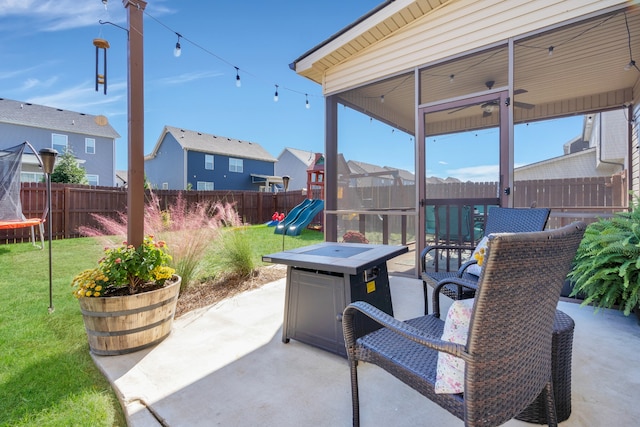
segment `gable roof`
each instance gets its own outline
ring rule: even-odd
[[[307,166],[310,166],[313,162],[315,158],[315,153],[309,151],[286,147],[281,153],[278,157],[279,159],[285,152],[289,152]]]
[[[246,141],[225,137],[169,126],[165,126],[151,154],[145,157],[146,160],[156,157],[160,145],[166,135],[171,134],[184,150],[229,156],[231,157],[261,160],[275,163],[278,160],[270,154],[261,146],[254,142]]]
[[[48,129],[61,132],[81,134],[114,139],[121,137],[110,124],[100,125],[98,123],[103,116],[97,116],[24,102],[0,98],[0,123],[6,123],[37,128]]]

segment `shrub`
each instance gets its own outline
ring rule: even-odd
[[[369,240],[362,234],[358,232],[354,231],[347,231],[343,236],[343,242],[348,243],[361,243],[368,244]]]
[[[222,249],[219,255],[222,260],[222,264],[229,274],[247,277],[252,275],[255,270],[255,264],[253,258],[253,252],[250,240],[242,228],[235,228],[224,234],[222,242]]]

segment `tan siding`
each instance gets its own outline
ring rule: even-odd
[[[412,23],[386,39],[382,40],[362,53],[327,70],[324,80],[324,93],[330,94],[393,74],[498,42],[527,33],[542,27],[546,27],[610,7],[625,4],[625,0],[569,0],[562,2],[547,0],[530,1],[526,0],[510,1],[487,0],[481,1],[461,0],[452,2]]]

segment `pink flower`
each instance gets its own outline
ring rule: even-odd
[[[116,264],[120,264],[122,262],[121,258],[117,258],[115,261]]]

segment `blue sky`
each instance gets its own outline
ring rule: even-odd
[[[148,0],[144,22],[145,46],[145,155],[151,152],[165,124],[222,136],[257,142],[276,158],[285,147],[324,152],[324,106],[320,86],[295,74],[288,65],[295,59],[380,4],[382,0],[325,0],[321,2],[292,0],[254,1]],[[121,0],[109,0],[106,10],[101,0],[0,0],[0,97],[92,114],[104,114],[121,137],[117,143],[117,169],[127,169],[126,32],[114,26],[98,24],[99,19],[126,27],[126,14]],[[408,135],[355,113],[345,112],[350,121],[341,121],[340,134],[350,141],[344,157],[376,164],[413,170],[413,139]],[[516,153],[516,163],[531,162],[562,154],[562,144],[580,133],[581,118],[575,118],[564,124],[531,124],[521,136],[528,139]],[[491,166],[492,160],[483,151],[460,164],[451,161],[461,147],[450,147],[444,140],[444,149],[434,153],[427,165],[429,174],[444,177],[460,173],[482,179],[479,172]],[[106,96],[94,88],[95,54],[93,38],[108,39],[108,91]],[[175,31],[182,35],[182,55],[177,58],[172,55],[177,39]],[[383,155],[368,149],[372,145],[394,147]],[[237,88],[235,67],[239,67],[242,86]],[[279,101],[273,101],[276,83],[279,87]],[[311,108],[304,108],[307,98]]]

